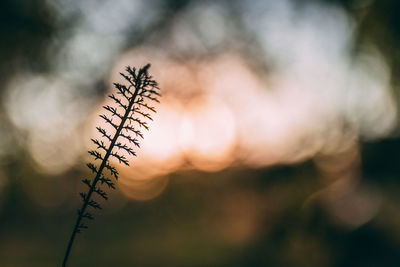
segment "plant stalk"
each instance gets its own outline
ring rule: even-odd
[[[127,108],[118,128],[112,140],[104,158],[90,187],[82,207],[80,210],[78,217],[72,232],[66,251],[62,265],[62,267],[66,267],[67,262],[70,254],[71,249],[77,233],[78,233],[78,229],[89,202],[90,198],[96,187],[96,185],[100,178],[103,170],[114,147],[119,135],[122,130],[134,103],[140,89],[140,79],[137,79],[136,84],[136,89],[130,100],[128,108]]]

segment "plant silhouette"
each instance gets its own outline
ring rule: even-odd
[[[87,152],[95,159],[87,165],[94,177],[91,180],[86,178],[81,181],[88,186],[88,191],[80,193],[83,202],[81,207],[78,211],[78,216],[71,235],[65,254],[62,266],[66,266],[76,234],[89,227],[85,224],[85,220],[93,220],[95,216],[87,209],[102,209],[100,204],[94,199],[96,195],[106,200],[108,199],[108,195],[102,188],[103,185],[115,190],[114,178],[117,181],[119,174],[117,169],[111,165],[110,159],[115,158],[118,162],[129,166],[128,159],[119,152],[123,151],[132,156],[137,156],[131,146],[140,147],[138,139],[143,137],[143,133],[137,128],[149,129],[147,123],[142,119],[147,119],[152,120],[150,112],[156,112],[154,107],[150,106],[151,102],[159,102],[160,90],[156,81],[152,79],[148,72],[151,64],[148,64],[138,70],[128,66],[126,69],[127,74],[121,73],[119,74],[128,82],[128,86],[118,83],[114,83],[117,92],[108,96],[116,103],[115,107],[108,105],[103,106],[108,115],[99,115],[116,133],[111,134],[103,128],[99,126],[96,128],[101,135],[100,139],[91,139],[93,143],[97,146],[96,150],[91,150]],[[98,166],[95,162],[99,162]]]

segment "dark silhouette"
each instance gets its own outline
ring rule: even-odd
[[[110,177],[118,178],[118,171],[110,164],[109,160],[110,156],[118,160],[119,162],[129,166],[128,160],[125,156],[118,153],[118,150],[126,151],[129,155],[136,156],[132,148],[126,144],[117,141],[123,138],[127,143],[139,147],[138,137],[143,138],[142,133],[134,127],[138,126],[148,130],[147,122],[141,120],[141,117],[152,120],[151,115],[145,111],[155,112],[155,108],[146,104],[153,101],[159,102],[158,97],[160,96],[158,84],[148,73],[151,64],[148,64],[136,72],[136,68],[126,67],[127,75],[120,73],[130,84],[127,86],[116,83],[114,85],[117,90],[117,94],[121,95],[121,99],[113,94],[108,96],[116,102],[116,108],[108,105],[102,107],[111,114],[111,117],[116,118],[120,122],[116,123],[110,118],[103,114],[99,116],[116,131],[114,136],[109,135],[106,130],[100,127],[96,127],[102,136],[103,140],[91,139],[98,149],[87,152],[94,157],[94,161],[98,160],[101,161],[99,167],[92,163],[88,163],[87,166],[95,175],[93,179],[84,179],[81,181],[89,187],[87,193],[80,193],[83,202],[82,206],[78,211],[78,216],[69,241],[62,266],[66,266],[68,259],[76,234],[89,227],[81,221],[85,219],[93,220],[94,218],[90,212],[87,212],[87,208],[101,209],[100,204],[92,198],[94,193],[107,200],[108,198],[107,193],[99,187],[104,184],[110,188],[115,189],[114,183]],[[107,169],[110,178],[106,177],[103,169]],[[124,114],[120,114],[118,110],[121,110]]]

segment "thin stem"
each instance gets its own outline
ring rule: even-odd
[[[84,214],[89,203],[90,198],[96,187],[96,185],[100,178],[103,170],[113,149],[120,134],[128,117],[140,89],[141,84],[140,79],[136,79],[136,89],[133,95],[130,100],[128,108],[127,108],[119,126],[112,140],[104,158],[90,187],[82,207],[79,212],[79,214],[69,241],[67,248],[62,265],[62,267],[65,267],[68,260],[69,256],[75,237],[78,232],[79,227]]]

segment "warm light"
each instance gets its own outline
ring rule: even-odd
[[[220,100],[213,98],[197,98],[188,104],[184,114],[184,118],[180,127],[180,134],[179,136],[185,156],[194,167],[203,170],[216,171],[228,166],[233,159],[232,150],[236,140],[236,134],[235,123],[233,115],[229,108]]]
[[[148,35],[150,42],[119,54],[125,42],[133,21],[139,28],[156,17],[156,12],[143,18],[137,8],[159,7],[157,3],[144,2],[133,6],[122,1],[117,11],[109,12],[109,4],[95,5],[77,2],[69,6],[56,1],[55,7],[63,16],[81,9],[83,16],[53,58],[54,73],[18,73],[4,92],[4,105],[11,122],[26,135],[26,146],[35,166],[46,173],[59,174],[71,168],[85,150],[93,148],[89,138],[100,137],[94,127],[101,126],[111,134],[115,131],[97,116],[104,111],[99,108],[93,112],[92,124],[83,123],[95,100],[82,96],[81,91],[90,88],[108,72],[107,83],[111,90],[113,82],[124,82],[119,75],[128,66],[139,67],[151,62],[151,74],[160,85],[163,96],[156,115],[137,152],[138,157],[130,160],[131,168],[120,167],[126,180],[132,180],[131,189],[137,181],[150,180],[178,170],[183,167],[209,171],[218,171],[235,164],[255,168],[279,164],[289,164],[306,160],[322,153],[338,153],[341,148],[351,146],[359,136],[369,139],[384,138],[395,128],[397,117],[397,107],[390,89],[390,69],[381,54],[373,46],[360,48],[360,52],[349,58],[354,40],[354,22],[343,9],[333,5],[305,4],[300,11],[292,1],[259,1],[252,5],[243,5],[243,22],[252,37],[250,45],[241,41],[232,44],[224,42],[238,33],[230,23],[229,14],[219,5],[191,5],[171,23],[169,35]],[[121,13],[128,14],[111,27],[104,21],[104,16],[112,18]],[[112,27],[115,38],[104,39]],[[90,129],[82,137],[81,124]],[[210,20],[216,28],[208,29]],[[108,69],[113,60],[114,66]]]
[[[130,179],[126,176],[122,176],[119,182],[118,186],[124,195],[130,198],[137,200],[147,200],[152,199],[158,196],[164,190],[168,183],[168,178],[164,177],[160,177],[149,179],[142,180]]]

